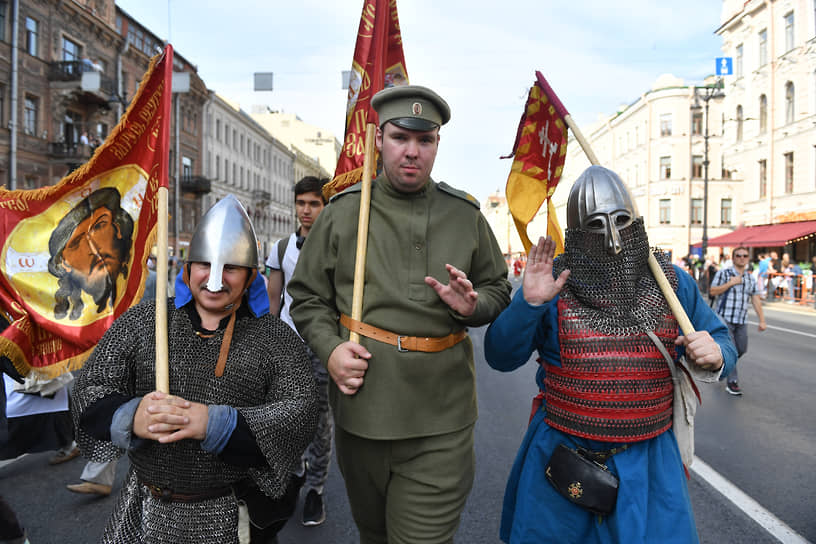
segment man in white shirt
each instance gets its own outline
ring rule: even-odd
[[[297,332],[289,313],[292,297],[284,290],[291,278],[300,254],[300,250],[311,228],[326,204],[322,194],[322,187],[328,180],[306,175],[295,186],[295,208],[300,226],[295,233],[278,241],[273,245],[266,263],[268,279],[267,289],[269,296],[271,313],[277,313],[284,322]],[[318,396],[320,417],[317,431],[313,440],[304,453],[303,458],[305,465],[304,501],[302,523],[307,526],[320,525],[325,519],[325,508],[323,502],[323,487],[328,474],[333,435],[333,425],[328,402],[328,373],[326,368],[312,351],[307,346],[319,392]]]

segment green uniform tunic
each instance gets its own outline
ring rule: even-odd
[[[509,303],[510,288],[505,260],[477,202],[466,194],[431,180],[417,193],[399,193],[383,175],[373,180],[362,321],[401,335],[441,337],[468,327],[489,324]],[[372,354],[362,388],[353,396],[343,395],[331,380],[330,398],[336,424],[352,434],[371,439],[401,439],[435,435],[461,430],[476,421],[477,410],[473,348],[470,338],[438,353],[398,352],[396,347],[361,336],[359,341]],[[335,347],[349,338],[349,331],[338,322],[339,312],[351,315],[360,191],[359,184],[336,196],[319,217],[308,236],[288,289],[293,299],[290,311],[298,330],[322,361],[327,361]],[[452,311],[424,281],[426,275],[448,284],[447,263],[465,272],[479,295],[476,310],[469,318]]]

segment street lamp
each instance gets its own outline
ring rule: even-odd
[[[708,235],[707,231],[708,223],[707,219],[708,201],[709,161],[709,101],[712,99],[722,98],[724,96],[722,79],[718,78],[714,85],[698,86],[694,87],[695,102],[691,109],[700,110],[699,100],[703,100],[705,104],[704,111],[705,120],[704,133],[704,158],[703,162],[704,172],[704,186],[703,215],[702,219],[703,223],[702,240],[701,247],[702,253],[701,257],[704,263],[706,258],[708,243]]]

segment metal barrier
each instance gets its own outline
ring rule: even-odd
[[[770,301],[783,300],[802,305],[812,305],[816,304],[816,278],[811,274],[769,273],[767,280],[767,293],[766,300]]]

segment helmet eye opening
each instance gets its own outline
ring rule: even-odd
[[[615,222],[616,226],[621,227],[627,226],[631,221],[632,219],[630,215],[626,213],[620,213],[615,218]]]

